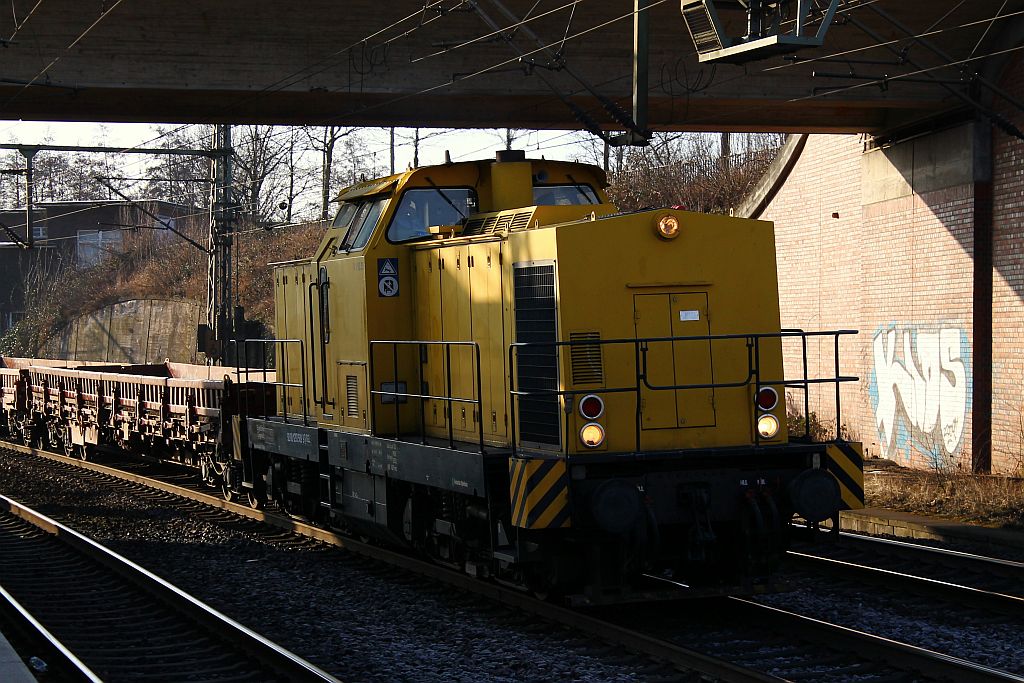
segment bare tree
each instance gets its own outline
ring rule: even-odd
[[[329,218],[330,204],[332,197],[334,169],[334,158],[337,145],[343,139],[355,133],[358,129],[332,125],[328,126],[304,127],[304,131],[311,149],[319,153],[321,157],[321,205],[320,218],[325,219]]]
[[[529,136],[533,131],[529,129],[507,128],[501,128],[499,129],[488,129],[488,132],[498,138],[503,150],[512,150],[516,142]]]
[[[206,157],[195,156],[161,155],[145,167],[149,177],[142,189],[142,194],[148,198],[180,203],[192,207],[203,208],[208,207],[210,199],[209,182],[209,161]],[[167,149],[203,149],[211,147],[212,127],[207,125],[200,125],[171,130],[158,128],[160,147]]]
[[[239,191],[238,199],[244,210],[260,222],[268,222],[275,211],[277,202],[287,194],[287,179],[282,172],[286,166],[289,142],[283,131],[272,126],[249,125],[237,127],[238,134],[234,146],[234,163],[236,171],[236,187]]]
[[[739,202],[760,178],[773,159],[785,136],[771,134],[751,135],[749,139],[740,141],[745,151],[730,155],[728,163],[723,161],[720,135],[713,134],[656,134],[648,147],[624,149],[622,165],[610,177],[609,195],[620,208],[629,210],[647,207],[679,205],[694,211],[725,213]]]
[[[8,150],[0,156],[0,169],[8,172],[0,175],[0,201],[4,207],[12,208],[21,206],[24,199],[24,177],[16,172],[24,168],[25,164],[24,158],[17,150]]]

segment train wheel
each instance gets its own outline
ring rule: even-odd
[[[66,430],[62,437],[61,441],[64,453],[68,457],[76,457],[76,446],[74,445],[70,436],[69,430]]]
[[[54,423],[48,424],[46,437],[49,449],[58,452],[66,450],[65,441],[70,441],[70,435],[67,427]]]
[[[207,455],[199,455],[200,465],[200,476],[201,484],[208,488],[215,488],[216,486],[218,477],[210,457]]]
[[[27,435],[28,431],[24,419],[19,419],[15,416],[12,420],[12,432],[13,440],[18,443],[26,444],[28,440]]]
[[[267,499],[259,492],[249,488],[247,491],[247,500],[250,507],[257,510],[260,510],[264,508]]]
[[[233,490],[226,481],[221,483],[221,489],[223,498],[228,502],[234,502],[238,499],[238,494]]]
[[[39,427],[37,426],[32,428],[32,433],[29,446],[37,450],[49,450],[49,443],[45,427]]]

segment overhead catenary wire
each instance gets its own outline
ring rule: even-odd
[[[861,51],[871,49],[885,45],[887,43],[875,43],[875,44],[859,47],[852,50],[834,53],[809,60],[805,60],[804,63],[818,59],[823,59],[846,55],[850,54],[857,51]],[[930,30],[918,35],[925,36],[937,35],[937,34],[956,29],[969,27],[983,23],[989,22],[993,19],[986,19],[977,21],[970,22],[954,27],[934,31]],[[465,76],[462,80],[485,72],[492,69],[508,63],[515,60],[507,60],[491,66],[469,75]],[[403,100],[406,97],[411,97],[437,88],[448,84],[444,84],[441,86],[433,86],[411,95],[403,96]],[[768,67],[761,71],[767,71],[782,68],[792,67],[795,64],[787,64],[785,65]],[[577,38],[587,33],[603,26],[604,25],[600,25],[574,35],[570,38]],[[865,6],[879,0],[870,0],[867,2],[860,3],[853,8]],[[368,152],[361,156],[369,156],[375,153],[381,153],[379,152]],[[1004,19],[1019,13],[1012,13],[1003,16]],[[624,15],[618,18],[619,19],[625,18],[631,15]],[[737,77],[747,76],[747,73]],[[388,103],[394,102],[396,100],[390,100]],[[900,41],[887,41],[894,43]],[[949,12],[948,13],[943,16],[948,16]],[[734,80],[736,78],[726,80]],[[192,125],[196,124],[188,124]]]
[[[411,13],[392,23],[365,36],[359,40],[351,43],[345,47],[336,51],[330,56],[301,69],[290,76],[299,77],[303,75],[309,75],[309,73],[317,73],[309,70],[319,64],[324,64],[333,57],[344,53],[362,43],[370,40],[381,35],[389,30],[422,14],[422,10],[417,10],[416,12]],[[288,76],[283,78],[270,84],[262,89],[259,93],[255,93],[252,97],[256,97],[271,91],[277,86],[286,87],[287,85]],[[173,133],[198,124],[185,124],[177,128],[167,131],[166,131],[160,135],[140,144],[138,146],[151,143]],[[433,9],[442,4],[439,0],[434,2],[425,3],[424,9]],[[862,6],[866,4],[870,4],[878,0],[869,0],[866,2],[862,2],[855,6],[856,7]],[[562,43],[571,38],[566,36],[562,41]],[[577,37],[583,33],[574,35],[573,37]],[[620,19],[630,15],[624,15],[624,17],[618,17]],[[492,66],[488,70],[496,68]],[[868,48],[859,48],[863,50]],[[411,31],[407,31],[405,35]],[[792,65],[784,65],[788,67]],[[576,0],[577,2],[582,0]]]
[[[460,75],[447,81],[423,88],[417,91],[394,97],[384,101],[356,108],[334,117],[327,122],[335,123],[377,109],[389,106],[405,100],[421,96],[488,73],[518,62],[522,56],[496,62],[475,71]],[[630,11],[579,31],[569,36],[567,40],[576,40],[621,21],[631,19],[635,13]],[[535,49],[524,52],[523,57],[528,57],[552,48],[556,44],[552,42],[540,46]],[[848,11],[873,4],[881,0],[865,0],[846,10]],[[667,0],[654,0],[643,11],[649,11],[669,1]],[[878,47],[878,44],[856,48],[862,50]],[[749,74],[745,72],[735,78],[748,76]],[[972,24],[983,23],[986,19]]]
[[[255,97],[263,95],[276,89],[286,88],[291,77],[305,77],[318,72],[310,70],[317,65],[327,64],[331,58],[343,54],[357,46],[381,35],[405,22],[422,15],[424,11],[434,9],[444,4],[439,0],[432,2],[425,3],[423,9],[409,14],[394,22],[363,37],[336,51],[331,55],[297,71],[290,75],[273,82],[245,100],[248,101]],[[183,125],[164,132],[160,135],[132,147],[126,147],[125,151],[155,142],[162,138],[198,124],[183,124]],[[561,7],[572,6],[583,0],[575,0]],[[415,27],[401,35],[407,35],[419,27]],[[513,24],[503,30],[511,30],[518,24]],[[562,39],[562,45],[569,39],[568,35]],[[539,15],[528,19],[532,21],[543,15]],[[457,6],[461,6],[465,2],[459,2]],[[631,16],[631,13],[620,18]],[[526,22],[517,22],[521,25]],[[556,12],[562,8],[556,8]],[[389,37],[389,41],[394,39]]]
[[[106,18],[112,12],[120,6],[124,0],[114,0],[113,4],[109,7],[104,7],[99,16],[73,39],[67,46],[20,89],[0,106],[0,110],[5,109],[27,89],[38,81],[72,49]]]
[[[568,36],[563,40],[574,39],[579,38],[579,37],[604,26],[612,22],[605,22],[605,23],[580,32],[572,36]],[[499,63],[499,65],[493,65],[484,69],[478,71],[473,74],[467,75],[460,79],[460,81],[486,72],[495,68],[500,65],[508,63],[515,60],[507,60],[507,61]],[[1010,13],[1012,14],[1004,15],[1001,17],[997,16],[992,18],[974,22],[969,22],[966,24],[961,25],[961,27],[970,26],[985,22],[989,22],[999,18],[1007,18],[1014,15],[1019,13]],[[428,92],[437,88],[442,87],[446,85],[450,85],[450,83],[446,83],[441,86],[434,86],[430,88],[425,89],[419,93],[417,93],[410,95],[404,96],[403,99],[406,97],[415,96],[424,92]],[[881,43],[856,48],[856,51],[871,49],[877,47],[881,45]],[[375,33],[378,35],[385,31],[389,28],[398,25],[403,20],[398,21],[400,22],[395,22]],[[939,31],[929,32],[923,35],[935,35],[942,32],[946,31],[953,30],[952,28],[948,29],[943,29]],[[791,64],[787,64],[787,65],[772,67],[762,70],[765,71],[772,69],[782,68],[794,66]],[[861,3],[855,6],[854,8],[863,6],[867,4],[871,4],[873,2],[877,2],[877,0],[869,0],[869,2]],[[626,18],[632,15],[632,13],[628,13],[611,21],[614,21]],[[822,96],[843,90],[843,88],[838,88],[828,93],[823,93],[819,96]],[[380,153],[382,152],[367,152],[360,156],[371,156],[371,155]],[[854,51],[847,51],[843,53],[835,53],[835,55],[846,54],[853,52]],[[434,2],[436,3],[430,3],[429,6],[439,5],[441,3]],[[345,48],[337,52],[339,53],[343,52],[345,49],[349,49],[353,46],[349,46],[349,48]],[[529,17],[530,20],[536,19],[536,17]],[[158,138],[153,138],[153,140],[158,140],[161,136],[156,137]],[[949,15],[952,10],[949,11],[944,17]],[[726,83],[727,82],[734,79],[727,79]],[[566,3],[574,5],[577,3]],[[195,124],[186,124],[189,125],[197,125]],[[419,10],[416,14],[420,14]],[[402,20],[409,19],[407,17]],[[396,100],[392,100],[389,102],[393,102]],[[893,42],[899,42],[897,41],[890,41]],[[660,4],[659,2],[654,4]],[[743,75],[749,75],[748,73]],[[375,106],[381,106],[380,104]],[[130,147],[125,149],[131,149]],[[956,28],[961,28],[959,27],[953,27]],[[806,60],[809,61],[814,61],[812,60]],[[565,7],[566,5],[561,6]],[[284,134],[284,131],[281,132]],[[940,21],[942,20],[940,17]]]
[[[521,27],[567,9],[574,12],[577,5],[585,0],[571,0],[559,6],[543,12],[532,17],[527,17],[506,27],[495,29],[483,34],[430,53],[410,59],[410,63],[418,63],[441,55],[445,55],[471,45],[487,41],[491,39],[517,30]]]
[[[19,22],[16,15],[14,6],[12,1],[12,10],[15,26],[14,30],[11,35],[6,39],[8,43],[12,41],[21,29],[32,17],[43,2],[43,0],[37,0],[36,4],[32,7],[24,19]]]
[[[997,51],[957,61],[954,65],[988,58],[994,56],[1024,50],[1024,45]],[[892,77],[894,79],[949,67],[952,64],[942,64],[908,74]],[[822,97],[831,93],[821,93],[801,98],[794,98],[791,102],[802,101]],[[76,239],[76,235],[63,238],[44,238],[37,243],[44,243],[57,241],[65,239]],[[180,219],[199,216],[207,216],[207,211],[175,217]],[[59,215],[68,215],[85,211],[92,210],[95,206],[91,206]],[[264,228],[254,228],[237,234],[242,234],[260,231]],[[848,88],[859,88],[872,83],[858,83]],[[568,131],[559,137],[575,134],[579,131]],[[109,202],[105,205],[112,205],[123,204],[123,202]],[[550,147],[563,146],[570,144],[575,144],[570,142],[563,145],[556,145]],[[25,226],[23,225],[10,226],[15,228]]]
[[[753,72],[745,69],[740,73],[718,81],[717,86],[754,75],[793,67],[827,59],[832,59],[874,49],[883,48],[910,40],[929,37],[988,24],[994,18],[1000,20],[1007,20],[1015,16],[1024,15],[1024,10],[961,23],[957,25],[940,29],[934,29],[939,22],[934,22],[926,31],[890,40],[876,41],[864,46],[779,65],[768,66]],[[883,81],[880,79],[848,87],[840,87],[826,92],[790,99],[786,103],[793,103],[817,99],[852,88],[867,85],[879,85]],[[873,5],[881,0],[866,0],[845,11],[851,11]],[[954,67],[959,63],[946,63],[928,68],[932,70]],[[734,111],[742,112],[757,110],[761,105],[757,103]],[[689,123],[714,123],[708,118],[688,119]],[[976,61],[1001,54],[997,52],[975,57],[972,61]],[[907,78],[916,74],[903,74],[899,78]],[[949,16],[949,11],[939,21]],[[899,80],[895,76],[887,80]],[[650,86],[652,91],[658,86]]]
[[[258,98],[282,90],[297,81],[322,72],[332,67],[333,59],[350,51],[417,17],[422,17],[426,11],[433,10],[444,5],[444,0],[430,0],[420,9],[368,34],[312,64],[274,81],[252,95],[224,108],[221,112],[226,114],[233,110],[241,108]],[[201,124],[189,123],[172,128],[135,145],[127,147],[120,151],[126,152],[149,145],[167,137]],[[412,34],[416,30],[437,19],[436,18],[427,20],[397,36],[388,39],[384,43],[389,43]],[[460,0],[452,7],[456,7],[466,4],[466,0]],[[513,30],[517,24],[512,24],[505,30]],[[572,5],[584,0],[572,0]],[[439,12],[438,17],[443,16],[445,12]],[[84,33],[75,42],[82,39]],[[667,0],[659,0],[659,4]],[[123,0],[117,0],[118,5]],[[27,84],[22,91],[29,86]],[[537,19],[540,15],[532,18]],[[50,68],[46,67],[43,72]],[[336,121],[332,120],[328,124]]]
[[[331,60],[337,57],[421,15],[424,9],[432,9],[443,4],[444,0],[432,0],[425,2],[424,7],[362,37],[337,50],[330,55],[272,82],[260,90],[245,98],[223,108],[221,113],[226,115],[232,111],[241,109],[250,104],[253,100],[281,90],[296,82],[327,70],[334,64]],[[137,148],[147,146],[160,140],[192,127],[205,124],[190,123],[180,125],[135,145],[124,148],[122,151],[127,152]],[[322,69],[309,71],[322,65]],[[117,0],[118,5],[123,0]]]
[[[788,68],[798,65],[820,60],[829,59],[896,44],[912,38],[929,37],[949,32],[988,24],[997,19],[1005,20],[1017,15],[1024,14],[1024,11],[1014,12],[1006,14],[997,13],[996,16],[962,23],[957,25],[936,30],[935,27],[950,15],[958,7],[964,3],[962,2],[929,26],[925,31],[897,39],[885,41],[876,41],[870,44],[852,49],[828,54],[794,63],[770,66],[759,70],[758,73]],[[821,98],[846,88],[837,88],[833,91],[825,92],[788,100],[791,103]],[[717,85],[753,75],[744,69],[744,73],[723,80]],[[868,0],[851,7],[847,11],[872,5],[880,0]],[[929,69],[934,70],[955,66],[959,63],[945,63]],[[983,59],[1003,53],[995,52],[987,55],[976,56],[974,60]],[[866,85],[878,85],[880,81],[859,84],[850,87],[862,87]],[[760,105],[754,104],[742,111],[755,111]],[[690,119],[691,122],[709,121],[707,119]],[[577,131],[569,131],[562,136],[574,135]],[[910,77],[915,74],[903,74],[900,78]],[[653,91],[657,86],[649,88]],[[888,80],[898,79],[893,77]],[[623,76],[619,80],[627,77]],[[468,155],[464,154],[460,158]]]

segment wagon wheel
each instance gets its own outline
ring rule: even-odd
[[[218,471],[210,456],[203,453],[200,457],[200,481],[203,486],[209,488],[216,488],[223,473]]]
[[[248,489],[246,495],[248,504],[252,509],[259,510],[264,508],[266,501],[266,496],[261,491],[257,491],[254,487],[254,489]]]
[[[49,444],[46,427],[39,427],[37,426],[30,431],[32,432],[29,446],[38,450],[48,450]]]
[[[18,443],[27,444],[28,440],[27,433],[27,428],[24,419],[20,419],[16,416],[13,420],[12,429],[13,440]]]

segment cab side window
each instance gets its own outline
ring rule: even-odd
[[[336,242],[336,251],[340,250],[346,239],[352,222],[358,210],[359,205],[350,202],[346,202],[341,205],[339,210],[331,224],[331,228],[341,229],[340,235]]]
[[[389,198],[385,197],[379,199],[366,201],[359,204],[350,224],[348,231],[342,244],[342,249],[349,250],[357,250],[365,247],[382,212]]]

